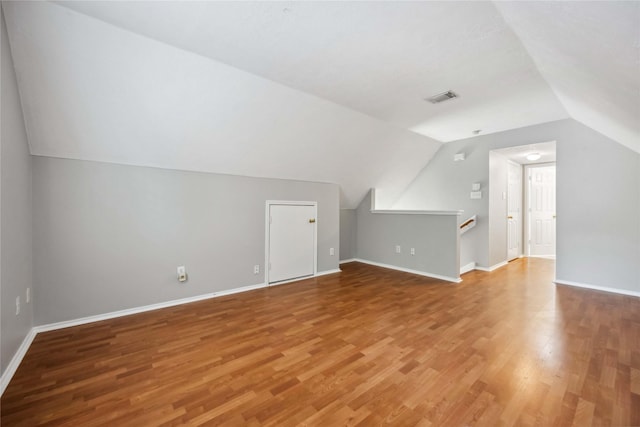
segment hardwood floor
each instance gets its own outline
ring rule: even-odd
[[[554,261],[522,258],[492,273],[470,272],[459,285],[356,263],[344,264],[340,274],[39,334],[2,398],[2,426],[62,425],[66,426],[247,425],[396,425],[400,426],[533,425],[543,426],[640,425],[640,299],[551,284]]]

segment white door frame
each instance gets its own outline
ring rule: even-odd
[[[307,206],[312,206],[314,209],[314,216],[316,220],[314,231],[314,255],[313,276],[317,276],[317,241],[318,243],[317,234],[318,225],[317,212],[317,202],[313,201],[290,201],[268,200],[266,202],[265,227],[265,264],[264,262],[265,285],[270,286],[278,285],[301,279],[286,280],[271,284],[269,282],[269,274],[270,270],[269,266],[270,258],[270,207],[273,205],[284,205]]]
[[[529,213],[530,209],[530,193],[531,189],[530,187],[531,183],[529,178],[530,176],[530,169],[548,166],[557,166],[557,162],[547,162],[545,163],[540,163],[524,165],[524,199],[524,208],[523,212],[524,218],[523,225],[524,223],[524,240],[523,242],[524,256],[529,257],[530,256],[530,217]],[[556,236],[556,258],[557,256],[557,225],[555,230]],[[557,175],[556,177],[556,189],[557,187]],[[557,196],[557,190],[556,192],[556,198]]]
[[[525,197],[523,189],[526,186],[524,177],[525,173],[523,167],[523,165],[509,159],[508,161],[508,165],[514,165],[519,168],[520,182],[519,197],[517,198],[517,202],[519,209],[520,217],[518,218],[517,237],[519,241],[518,246],[518,253],[515,258],[510,258],[509,253],[509,239],[510,235],[509,228],[509,218],[507,218],[507,262],[517,258],[522,258],[524,253],[524,227],[525,229],[524,213]],[[511,202],[509,195],[509,188],[510,178],[509,170],[508,168],[507,185],[507,215],[509,215],[509,206]]]

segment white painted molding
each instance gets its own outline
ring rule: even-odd
[[[275,286],[292,283],[294,282],[312,279],[317,277],[341,272],[343,270],[337,269],[332,269],[334,270],[329,270],[321,272],[318,273],[313,275],[300,277],[295,278],[276,282],[268,284],[270,285],[268,286]]]
[[[460,272],[461,275],[468,272],[476,269],[476,264],[475,262],[471,262],[471,263],[461,267]]]
[[[317,277],[332,274],[339,273],[343,270],[340,269],[331,269],[333,270],[328,270],[320,272],[319,272],[314,276]]]
[[[399,214],[422,215],[453,215],[457,216],[462,214],[464,211],[460,210],[454,211],[440,211],[432,210],[434,211],[424,210],[371,210],[370,212],[374,214]]]
[[[12,378],[27,352],[37,333],[36,328],[31,328],[18,349],[9,363],[5,371],[2,375],[0,379],[0,395],[1,397],[5,390]]]
[[[356,258],[354,261],[376,266],[390,269],[409,273],[442,280],[455,283],[460,283],[463,279],[446,276],[420,271],[382,263]]]
[[[267,286],[263,283],[259,284],[236,288],[174,300],[143,306],[106,313],[65,321],[42,325],[34,327],[37,333],[44,332],[85,324],[145,312],[174,306],[233,294],[263,288]]]
[[[376,199],[377,189],[375,188],[371,188],[370,193],[370,202],[371,200],[370,212],[376,214],[400,214],[423,215],[460,215],[465,211],[461,210],[452,210],[448,211],[432,210],[405,210],[383,209],[377,209],[377,197]]]
[[[476,266],[475,269],[478,270],[487,272],[491,272],[497,269],[507,265],[508,263],[507,261],[503,261],[490,267],[486,267]]]
[[[575,287],[606,292],[613,293],[630,296],[640,297],[640,292],[636,291],[606,287],[594,285],[580,283],[566,280],[554,279],[553,282],[557,284]]]
[[[339,264],[349,263],[350,262],[354,262],[358,260],[355,258],[351,258],[349,259],[341,260],[340,259]]]

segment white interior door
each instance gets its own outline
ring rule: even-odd
[[[518,257],[522,254],[522,199],[522,166],[509,160],[508,165],[507,200],[507,226],[508,260],[510,261]]]
[[[273,283],[313,275],[315,271],[316,243],[316,205],[269,204],[268,252],[268,283]]]
[[[529,188],[529,193],[528,197],[529,205],[529,255],[534,256],[555,256],[556,236],[556,169],[555,165],[546,165],[544,166],[533,166],[528,168]]]

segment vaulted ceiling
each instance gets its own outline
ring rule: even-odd
[[[381,206],[390,205],[444,142],[472,136],[478,128],[484,134],[571,117],[640,153],[640,2],[499,2],[123,2],[75,1],[71,2],[3,2],[32,154],[189,170],[339,183],[344,207],[355,207],[370,187],[380,188]],[[441,104],[431,104],[423,98],[449,90],[455,91],[460,97]]]

